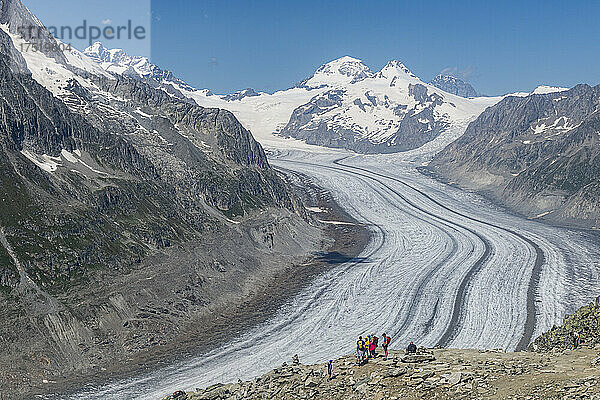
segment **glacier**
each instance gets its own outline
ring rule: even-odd
[[[271,138],[264,143],[274,166],[306,175],[315,183],[331,192],[337,201],[355,218],[370,228],[372,239],[361,255],[354,260],[337,266],[317,279],[283,307],[270,320],[206,354],[138,377],[92,388],[74,395],[70,399],[157,399],[176,390],[208,386],[214,383],[250,379],[290,360],[297,353],[302,363],[320,362],[351,353],[358,335],[385,332],[392,336],[392,348],[404,348],[410,340],[425,346],[445,345],[449,347],[514,350],[528,344],[530,340],[555,324],[567,313],[592,299],[594,291],[600,284],[600,269],[596,239],[584,232],[554,227],[514,215],[478,196],[438,182],[418,172],[417,167],[422,166],[453,137],[462,134],[459,130],[441,136],[416,151],[387,155],[363,155],[309,145],[293,139]]]
[[[70,399],[157,399],[176,390],[207,386],[214,383],[256,377],[298,354],[302,363],[319,362],[352,352],[357,335],[386,332],[392,336],[392,348],[404,348],[410,340],[426,346],[442,345],[452,347],[522,349],[534,337],[561,320],[564,315],[591,300],[600,282],[597,239],[585,232],[558,228],[514,215],[478,196],[441,183],[419,173],[417,168],[427,164],[436,153],[462,135],[468,124],[486,107],[497,102],[501,98],[451,99],[462,108],[454,114],[449,129],[417,149],[401,153],[361,155],[346,150],[321,147],[273,134],[282,128],[295,108],[332,87],[352,84],[360,94],[376,79],[388,82],[380,87],[384,96],[395,77],[404,76],[406,81],[418,81],[403,64],[394,61],[377,74],[373,74],[356,59],[344,58],[328,64],[310,79],[290,89],[272,94],[260,94],[227,101],[208,92],[177,86],[179,91],[201,105],[230,109],[268,151],[271,164],[284,170],[302,174],[330,193],[357,220],[371,230],[372,239],[361,255],[354,260],[337,266],[314,281],[263,324],[225,343],[220,343],[209,353],[132,378],[92,387],[72,395]],[[58,96],[64,95],[64,84],[73,78],[85,86],[86,80],[42,54],[24,54],[25,60],[35,79]],[[67,63],[96,75],[108,77],[107,67],[76,51],[66,54]],[[178,82],[167,72],[150,68],[165,84],[178,86]],[[27,154],[45,168],[50,168],[49,161],[38,155]],[[80,160],[70,153],[63,156],[64,161]],[[522,97],[537,93],[516,93]],[[15,45],[21,39],[12,35]]]

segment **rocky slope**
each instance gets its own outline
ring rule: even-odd
[[[443,90],[448,93],[467,98],[472,97],[477,97],[481,95],[468,83],[460,79],[450,75],[444,75],[440,74],[430,81],[429,84]]]
[[[354,357],[349,356],[333,361],[333,379],[327,379],[327,368],[326,364],[304,365],[297,363],[285,364],[252,381],[225,385],[219,384],[194,392],[177,392],[162,400],[279,399],[370,399],[374,400],[431,399],[600,399],[600,360],[598,348],[556,354],[522,353],[506,353],[498,351],[457,350],[451,349],[421,350],[423,354],[416,356],[405,356],[403,352],[392,351],[390,359],[377,358],[362,366],[357,366]]]
[[[182,351],[194,347],[206,335],[204,319],[251,301],[279,276],[330,244],[321,227],[311,222],[285,179],[270,167],[263,149],[229,111],[201,107],[188,99],[165,91],[151,79],[108,72],[79,51],[23,51],[21,44],[36,40],[55,42],[40,22],[17,0],[0,0],[0,196],[3,200],[0,230],[0,393],[11,398],[27,397],[32,383],[97,374],[114,365],[138,368],[137,361],[150,366],[167,349]],[[21,35],[20,26],[31,27],[42,34],[37,38]],[[182,334],[193,328],[195,338]]]
[[[536,339],[529,347],[530,350],[541,352],[554,351],[560,351],[572,348],[573,341],[572,339],[575,332],[579,334],[580,342],[583,347],[595,347],[600,346],[600,297],[598,297],[595,302],[581,308],[574,313],[566,316],[562,325],[556,326]]]
[[[598,105],[600,98],[600,86],[579,85],[569,90],[541,90],[541,94],[534,94],[524,97],[511,96],[484,111],[468,128],[463,136],[438,154],[429,165],[429,170],[437,175],[466,188],[484,192],[500,202],[532,218],[539,218],[555,222],[597,227],[600,221],[600,193],[598,183],[600,179],[600,115]]]
[[[527,352],[506,353],[502,350],[442,349],[418,349],[414,356],[400,351],[391,351],[387,361],[380,356],[362,365],[357,365],[355,357],[347,356],[333,361],[332,378],[328,379],[327,364],[304,365],[296,358],[252,381],[229,384],[218,384],[191,392],[178,391],[162,400],[281,399],[370,399],[378,400],[405,399],[600,399],[600,296],[595,302],[566,317],[562,326],[553,328],[536,339]],[[581,333],[581,346],[575,351],[565,341],[574,329]],[[394,344],[402,348],[406,344]]]

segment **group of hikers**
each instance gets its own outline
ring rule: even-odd
[[[360,336],[357,342],[356,353],[357,359],[357,363],[361,364],[367,361],[371,358],[377,358],[377,349],[379,345],[379,338],[374,334],[364,337]],[[384,353],[384,360],[387,360],[388,354],[388,348],[391,341],[391,337],[383,333],[382,338],[382,346]]]
[[[377,358],[377,351],[379,344],[379,338],[374,334],[363,337],[362,335],[358,339],[356,346],[356,356],[358,365],[362,365],[370,359],[373,358]],[[384,333],[382,335],[382,346],[384,353],[384,360],[387,360],[388,356],[388,348],[392,338]],[[578,332],[572,332],[572,348],[577,349],[580,343],[580,336]],[[417,352],[417,346],[411,341],[406,350],[406,354],[413,354]],[[327,366],[329,379],[332,379],[332,360],[330,360]]]
[[[357,342],[356,349],[357,364],[361,365],[372,358],[377,358],[377,350],[379,343],[379,338],[374,334],[364,337],[360,336]],[[384,360],[387,360],[388,356],[388,348],[392,338],[384,332],[382,335],[382,346],[384,353]],[[412,354],[417,353],[417,347],[412,340],[406,349],[406,354]]]

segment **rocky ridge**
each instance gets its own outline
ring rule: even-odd
[[[355,357],[347,356],[334,360],[332,379],[328,379],[327,364],[303,365],[295,355],[291,361],[251,381],[228,384],[218,384],[189,393],[178,391],[162,400],[230,400],[253,399],[368,399],[372,400],[429,399],[559,399],[563,400],[580,399],[600,399],[600,296],[595,302],[581,308],[574,313],[566,316],[563,324],[541,335],[530,346],[528,351],[507,353],[502,350],[446,349],[431,349],[419,348],[415,354],[391,350],[387,361],[380,355],[361,366],[357,365]],[[581,334],[581,345],[576,350],[572,349],[571,335],[575,330]]]

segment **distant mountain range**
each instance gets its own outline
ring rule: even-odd
[[[249,88],[230,95],[217,96],[206,90],[198,91],[172,78],[172,74],[158,73],[152,79],[201,105],[229,109],[261,140],[268,140],[272,133],[303,140],[311,144],[345,148],[366,153],[388,153],[416,148],[443,134],[453,134],[460,138],[438,154],[429,167],[430,171],[443,178],[486,194],[531,218],[538,218],[561,222],[598,226],[600,197],[596,186],[599,179],[596,151],[598,134],[595,124],[598,89],[582,85],[569,90],[560,87],[540,86],[529,92],[521,92],[495,97],[482,97],[468,84],[455,77],[439,75],[428,84],[424,83],[399,61],[391,61],[381,70],[374,73],[360,60],[350,57],[343,57],[320,66],[315,73],[292,88],[271,94],[259,93]],[[157,70],[151,67],[140,69],[140,78],[145,79],[147,70]]]
[[[388,153],[416,148],[443,134],[452,134],[459,138],[436,156],[429,166],[429,170],[438,176],[467,188],[479,191],[529,217],[588,226],[600,226],[600,198],[597,184],[600,180],[597,150],[598,130],[596,126],[598,88],[581,85],[570,90],[553,86],[539,86],[530,92],[521,92],[495,97],[482,97],[468,84],[455,77],[438,75],[428,84],[424,83],[399,61],[391,61],[382,70],[375,73],[359,60],[351,57],[343,57],[320,66],[315,73],[292,88],[271,94],[259,93],[249,89],[231,95],[217,96],[208,91],[189,90],[189,85],[180,86],[169,78],[161,81],[201,105],[229,109],[262,141],[268,141],[272,133],[303,140],[308,143],[349,149],[366,153]]]
[[[341,147],[365,153],[386,153],[414,149],[435,138],[445,131],[464,130],[467,124],[488,106],[498,101],[500,97],[465,99],[475,91],[466,89],[469,85],[455,78],[435,79],[432,84],[424,83],[403,64],[397,60],[391,61],[381,70],[374,73],[360,60],[346,56],[323,65],[311,76],[289,89],[270,94],[257,92],[247,89],[228,95],[215,96],[210,90],[195,90],[172,75],[149,63],[148,59],[125,56],[121,50],[106,50],[98,42],[83,52],[99,62],[105,70],[121,74],[136,73],[141,80],[151,78],[167,90],[174,89],[202,106],[224,108],[232,111],[259,139],[267,137],[273,133],[302,140],[308,143],[332,147]],[[445,82],[446,89],[455,91],[451,94],[437,86]],[[263,110],[269,110],[268,116]]]

